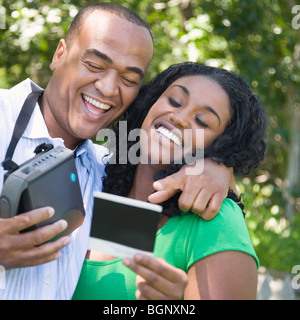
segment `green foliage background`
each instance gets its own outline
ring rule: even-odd
[[[293,28],[292,20],[295,16],[291,11],[297,3],[292,0],[173,0],[167,1],[121,0],[112,2],[119,3],[138,13],[150,25],[155,41],[155,55],[145,79],[147,81],[172,63],[190,60],[226,68],[239,74],[247,80],[261,99],[268,115],[268,148],[266,158],[260,167],[247,177],[237,177],[239,191],[244,193],[244,199],[247,209],[247,223],[256,249],[263,266],[290,272],[294,265],[300,264],[300,143],[300,98],[300,29]],[[64,36],[70,22],[79,9],[93,1],[81,0],[48,1],[44,0],[5,0],[0,3],[5,10],[5,28],[0,31],[0,88],[9,88],[27,77],[31,78],[42,86],[46,85],[51,75],[49,65],[59,40]]]

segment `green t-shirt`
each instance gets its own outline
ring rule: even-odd
[[[234,201],[226,198],[223,203],[220,211],[215,218],[209,221],[204,220],[195,214],[184,214],[180,216],[173,217],[167,221],[163,227],[157,231],[154,252],[155,257],[163,258],[170,264],[187,272],[193,263],[203,258],[218,252],[230,250],[240,251],[253,256],[259,267],[259,262],[253,247],[248,231],[242,211]],[[135,283],[136,274],[132,271],[123,265],[121,258],[100,262],[85,259],[77,287],[73,296],[73,300],[134,300],[136,288]]]

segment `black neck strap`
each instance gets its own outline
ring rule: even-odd
[[[39,97],[43,93],[43,89],[38,91],[35,91],[30,93],[27,97],[22,107],[17,119],[12,136],[10,143],[5,156],[5,160],[2,162],[2,166],[3,166],[5,170],[13,171],[17,169],[18,165],[12,161],[13,154],[15,150],[16,146],[18,142],[25,130],[29,122],[35,106]]]

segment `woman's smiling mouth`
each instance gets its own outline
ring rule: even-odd
[[[171,131],[162,125],[160,125],[157,129],[156,127],[157,132],[168,138],[169,140],[173,141],[176,145],[181,146],[182,146],[181,136],[180,138]]]

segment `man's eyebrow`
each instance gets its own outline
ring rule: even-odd
[[[104,60],[109,63],[113,63],[112,59],[105,54],[96,49],[88,49],[87,51],[86,49],[85,55],[95,55],[100,58]]]
[[[208,106],[204,106],[205,109],[209,112],[213,114],[218,118],[219,124],[221,123],[221,120],[218,114],[212,107]],[[185,87],[181,85],[173,85],[174,88],[175,86],[181,88],[184,93],[188,96],[190,96],[190,94],[189,90]]]
[[[111,64],[113,63],[113,61],[110,57],[96,49],[88,49],[87,51],[86,49],[85,55],[95,55],[98,57]],[[142,79],[144,76],[144,72],[141,68],[129,66],[125,68],[129,71],[130,71],[134,72],[140,75]]]
[[[125,68],[129,71],[130,71],[134,72],[140,75],[142,79],[144,76],[144,71],[141,69],[137,67],[131,67],[129,66]]]

